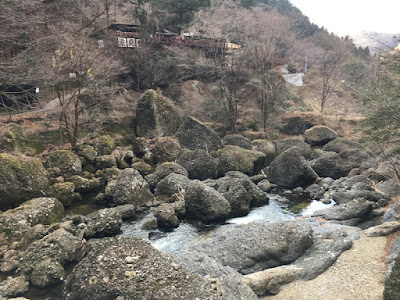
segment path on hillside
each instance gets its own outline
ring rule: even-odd
[[[313,280],[305,281],[296,281],[282,287],[280,293],[275,296],[263,297],[259,299],[266,300],[382,300],[384,287],[383,283],[386,271],[386,259],[385,248],[387,237],[368,237],[362,232],[359,240],[355,240],[351,249],[342,253],[334,264],[326,271]]]

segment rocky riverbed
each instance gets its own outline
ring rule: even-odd
[[[387,265],[382,250],[385,235],[395,235],[400,228],[398,196],[400,189],[388,164],[378,159],[359,143],[339,137],[334,131],[324,126],[316,126],[306,131],[302,137],[275,140],[251,139],[236,134],[219,137],[217,133],[193,117],[180,121],[170,101],[154,91],[147,91],[138,104],[146,118],[137,117],[137,139],[124,145],[110,136],[97,137],[73,150],[54,150],[43,159],[0,153],[0,207],[4,212],[0,214],[0,297],[7,299],[22,296],[32,299],[253,299],[259,296],[292,295],[298,285],[303,295],[308,295],[308,285],[347,268],[349,285],[359,282],[350,278],[360,270],[378,269],[355,258],[360,263],[353,273],[351,262],[346,257],[355,252],[370,253],[372,262],[383,257],[379,271]],[[391,252],[390,268],[384,289],[381,276],[374,278],[374,283],[381,282],[374,291],[388,299],[397,299],[398,262],[398,247]],[[364,290],[350,294],[361,300]],[[376,249],[368,245],[375,240]]]

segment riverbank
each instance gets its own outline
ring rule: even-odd
[[[313,280],[305,281],[296,281],[282,287],[278,295],[259,298],[263,300],[292,300],[310,299],[317,300],[321,299],[328,300],[351,300],[358,299],[379,300],[383,299],[384,281],[386,270],[387,248],[387,242],[390,237],[368,237],[362,232],[360,239],[355,240],[351,249],[342,253],[334,264],[326,271]]]

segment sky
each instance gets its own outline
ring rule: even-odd
[[[368,32],[389,33],[394,34],[400,32],[400,0],[288,0],[295,6],[300,9],[303,13],[309,17],[310,21],[325,28],[329,31],[343,36],[348,35],[354,35],[364,31]]]

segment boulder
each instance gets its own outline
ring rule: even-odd
[[[270,165],[266,170],[267,177],[270,182],[276,184],[282,188],[293,189],[297,187],[302,187],[304,188],[311,184],[315,182],[318,177],[317,173],[312,169],[310,165],[301,154],[301,153],[296,146],[285,151],[276,158]]]
[[[97,169],[101,170],[109,168],[117,167],[117,162],[114,156],[115,155],[104,155],[96,157],[95,161],[96,167]]]
[[[154,168],[150,165],[142,161],[137,161],[133,163],[132,163],[131,167],[136,170],[144,177],[154,172]]]
[[[48,196],[56,198],[58,200],[66,207],[70,206],[72,202],[75,197],[75,185],[71,182],[59,182],[61,183],[56,183],[51,186],[48,191]]]
[[[329,220],[343,221],[350,220],[355,221],[350,225],[356,225],[362,222],[367,215],[372,211],[372,203],[369,201],[362,199],[356,199],[351,201],[347,203],[340,204],[328,209],[319,210],[314,212],[312,216],[315,217],[320,217],[324,219]]]
[[[235,270],[228,266],[224,266],[204,253],[188,251],[180,251],[174,255],[177,260],[190,270],[202,278],[207,278],[207,279],[222,297],[222,299],[237,300],[258,300],[258,297],[252,291],[243,281],[243,275],[239,273]]]
[[[398,221],[394,221],[390,222],[386,222],[382,224],[372,227],[369,228],[365,230],[365,234],[370,237],[383,236],[385,236],[398,231],[400,230],[400,222]]]
[[[112,208],[108,209],[102,209],[92,213],[87,216],[87,227],[83,236],[87,239],[94,238],[100,238],[104,237],[113,236],[120,233],[120,229],[122,225],[122,217],[120,213],[116,210]]]
[[[245,149],[250,150],[252,149],[251,141],[247,138],[241,135],[237,134],[229,134],[231,135],[227,135],[222,139],[222,143],[225,145],[232,145],[240,147]]]
[[[175,135],[179,142],[182,148],[193,150],[200,149],[206,150],[207,152],[214,151],[220,149],[222,145],[221,140],[217,133],[193,117],[188,117],[181,126],[178,130]]]
[[[215,230],[205,239],[200,240],[189,247],[189,251],[204,253],[224,266],[228,266],[243,274],[247,274],[282,265],[287,264],[294,261],[304,253],[313,243],[312,236],[312,229],[306,224],[297,224],[290,222],[266,222],[262,223],[254,223],[235,225],[226,225]]]
[[[258,173],[262,168],[266,166],[265,162],[266,156],[265,154],[257,151],[247,150],[237,146],[228,145],[218,151],[218,163],[217,172],[218,176],[222,176],[229,171],[238,171],[248,175],[252,175]]]
[[[338,134],[333,130],[326,126],[318,125],[317,125],[305,131],[304,135],[305,137],[305,142],[311,145],[316,146],[322,146],[333,140],[338,137]]]
[[[78,175],[74,175],[66,179],[68,183],[69,182],[73,183],[75,187],[75,191],[83,194],[88,193],[99,191],[100,188],[102,184],[99,178],[88,179]]]
[[[383,299],[386,300],[398,300],[400,297],[400,287],[399,283],[400,277],[400,255],[396,255],[398,256],[395,258],[392,270],[390,274],[386,280],[383,295]]]
[[[140,137],[151,138],[149,139],[165,136],[171,136],[176,132],[180,124],[180,118],[173,104],[170,100],[154,90],[147,90],[137,102],[136,111],[136,134]]]
[[[163,229],[170,230],[179,226],[179,220],[174,207],[173,204],[168,203],[164,203],[157,207],[154,214],[157,220],[158,227]]]
[[[85,160],[90,162],[94,162],[98,154],[94,147],[92,145],[86,144],[82,144],[84,145],[79,146],[77,152],[77,154],[85,158]]]
[[[305,131],[306,130],[321,122],[320,118],[313,116],[312,116],[305,114],[300,114],[302,115],[289,116],[283,119],[282,123],[279,127],[280,132],[281,132],[288,135],[302,135]]]
[[[41,263],[44,267],[43,262],[48,259],[52,259],[63,266],[68,263],[81,260],[88,250],[88,246],[85,241],[75,236],[61,228],[53,232],[41,239],[30,244],[23,254],[20,260],[20,264],[17,272],[24,275],[27,279],[31,279],[32,273]]]
[[[388,198],[396,197],[396,196],[400,195],[400,184],[394,180],[392,179],[390,179],[383,182],[378,183],[375,189],[384,195]]]
[[[196,179],[203,180],[215,177],[216,175],[218,163],[218,159],[215,158],[206,151],[201,149],[193,150],[184,149],[186,150],[181,151],[177,158],[177,163],[186,169],[188,173],[189,179]]]
[[[308,158],[311,156],[311,150],[310,146],[301,139],[297,138],[287,138],[285,139],[275,140],[274,143],[276,151],[276,155],[280,155],[281,154],[285,151],[293,147],[297,147],[303,157]]]
[[[175,161],[180,151],[180,146],[177,140],[173,138],[169,137],[160,137],[162,138],[158,138],[151,151],[153,155],[154,164],[160,164],[166,162],[171,162]]]
[[[112,153],[112,152],[115,148],[115,144],[114,140],[111,136],[107,135],[103,135],[105,136],[101,136],[95,140],[94,147],[97,152],[97,154],[101,156],[104,155],[108,155]]]
[[[29,282],[28,282],[24,276],[19,276],[17,277],[9,277],[5,280],[0,282],[0,298],[5,297],[6,299],[19,296],[22,295],[28,291]]]
[[[303,270],[303,269],[298,267],[294,265],[289,265],[287,266],[280,266],[249,274],[244,276],[244,281],[253,291],[253,292],[259,296],[263,296],[267,293],[272,294],[276,294],[280,291],[280,286],[291,282],[295,280],[299,277]]]
[[[61,202],[54,198],[46,198],[34,198],[24,203],[19,207],[0,214],[0,231],[5,233],[9,238],[16,239],[20,239],[29,231],[31,227],[37,224],[43,224],[45,225],[60,221],[64,213],[64,207]]]
[[[0,210],[4,210],[15,207],[27,200],[37,197],[43,196],[49,185],[48,174],[39,160],[32,158],[14,156],[2,153],[4,154],[0,154]]]
[[[167,176],[172,173],[180,174],[186,176],[188,176],[188,172],[180,165],[174,162],[167,162],[160,165],[155,169],[154,173],[147,175],[145,178],[149,185],[151,190],[155,190],[154,189],[158,183],[160,181]]]
[[[189,179],[185,176],[180,174],[172,173],[171,173],[163,179],[158,183],[155,189],[155,196],[161,196],[161,195],[165,196],[170,197],[174,194],[178,193],[182,193],[184,194],[186,190],[191,183],[191,180]]]
[[[373,156],[361,145],[355,141],[349,140],[342,138],[337,138],[323,146],[322,151],[330,151],[338,153],[343,160],[347,164],[353,168],[357,168],[360,166]]]
[[[264,153],[266,156],[266,164],[268,165],[274,160],[277,155],[274,143],[264,139],[256,139],[251,142],[253,149],[253,150]]]
[[[63,266],[59,262],[52,258],[48,258],[38,263],[34,268],[31,275],[31,281],[33,285],[39,288],[44,288],[48,287],[53,286],[63,281],[65,277],[65,272]]]
[[[48,169],[53,168],[57,168],[61,170],[61,175],[65,176],[69,176],[81,173],[82,171],[82,165],[81,161],[77,155],[72,152],[68,150],[57,150],[50,154],[47,158],[45,162],[45,167]]]
[[[335,152],[324,152],[322,156],[313,160],[310,162],[311,166],[316,173],[321,177],[329,177],[335,179],[342,177],[347,176],[353,168],[353,164],[350,164],[343,160],[339,154]]]
[[[230,203],[231,209],[231,217],[243,216],[248,214],[250,210],[250,207],[259,206],[268,204],[269,200],[266,194],[255,185],[250,179],[246,178],[238,178],[226,176],[215,181],[215,182],[212,186]]]
[[[224,220],[230,215],[231,211],[231,207],[229,203],[222,195],[212,188],[197,180],[195,180],[189,186],[186,191],[185,196],[186,209],[187,217],[200,220],[207,223],[209,222],[220,221]]]
[[[137,207],[142,206],[149,202],[153,200],[153,195],[150,190],[147,181],[146,182],[136,169],[128,168],[121,171],[116,179],[109,182],[106,187],[106,195],[109,200],[109,204],[114,205],[133,204]]]
[[[189,299],[208,300],[221,299],[211,287],[204,281],[191,273],[168,256],[158,251],[143,240],[128,238],[108,238],[95,244],[93,250],[79,263],[75,266],[73,271],[66,281],[63,293],[63,300],[83,300],[89,299],[93,300],[108,299],[160,299],[177,299],[185,300]]]

